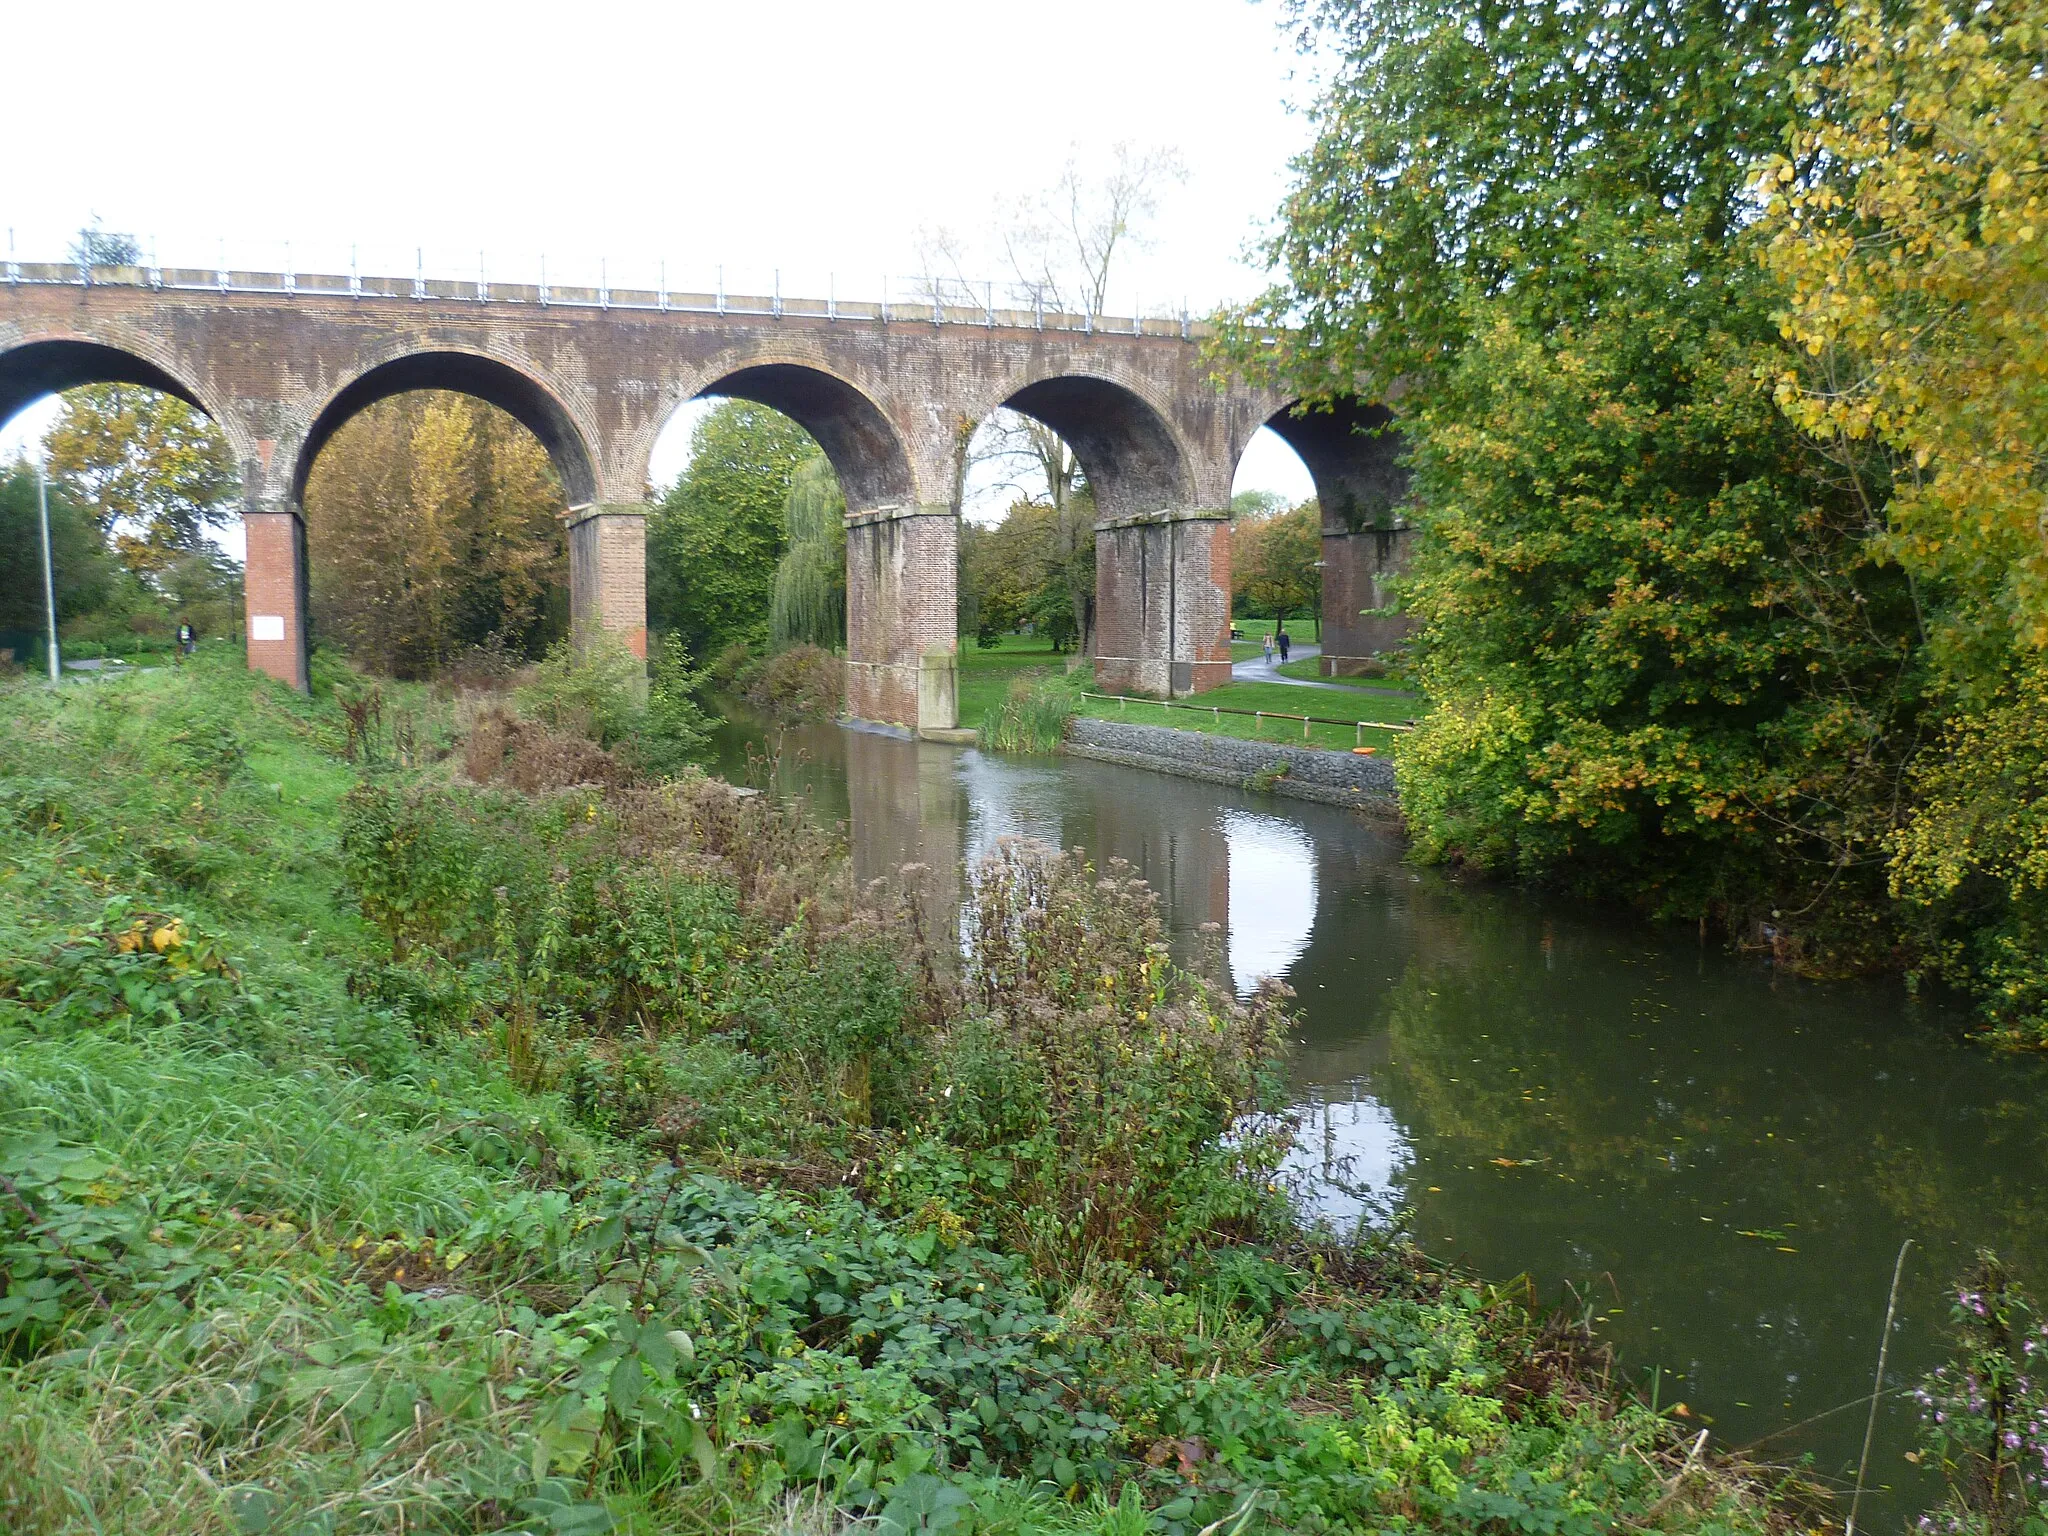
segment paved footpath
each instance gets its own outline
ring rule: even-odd
[[[1323,689],[1355,694],[1358,690],[1341,684],[1317,680],[1306,680],[1281,674],[1278,670],[1278,652],[1270,663],[1261,655],[1233,664],[1233,679],[1237,681],[1274,683],[1313,689]],[[1310,660],[1320,656],[1320,646],[1312,643],[1296,643],[1291,648],[1290,661]]]

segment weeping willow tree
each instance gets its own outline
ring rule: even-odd
[[[777,567],[771,607],[772,642],[777,649],[806,643],[832,650],[843,646],[845,631],[844,499],[830,465],[822,455],[815,455],[797,468],[785,507],[786,550]]]

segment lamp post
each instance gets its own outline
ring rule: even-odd
[[[44,463],[39,459],[37,464],[38,500],[42,557],[42,568],[48,631],[48,670],[51,683],[56,684],[61,676],[54,599],[54,585],[47,501],[46,471]]]

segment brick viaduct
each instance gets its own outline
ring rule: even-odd
[[[1230,488],[1239,458],[1256,429],[1270,424],[1305,460],[1324,510],[1325,652],[1332,670],[1351,670],[1396,638],[1398,621],[1364,618],[1382,578],[1405,562],[1394,439],[1362,430],[1390,419],[1380,405],[1295,415],[1286,396],[1211,380],[1183,321],[1120,322],[1029,312],[371,278],[8,263],[0,282],[0,423],[40,394],[100,381],[150,385],[192,403],[219,424],[243,472],[249,664],[298,687],[306,686],[306,563],[301,501],[314,456],[352,414],[397,392],[431,388],[461,391],[503,408],[532,430],[551,455],[566,494],[573,624],[616,634],[645,656],[644,532],[650,450],[673,410],[698,395],[743,397],[790,415],[818,441],[838,475],[847,503],[849,713],[919,731],[955,727],[957,527],[967,438],[990,412],[1005,405],[1049,425],[1073,447],[1097,499],[1097,676],[1106,691],[1185,695],[1229,678]]]

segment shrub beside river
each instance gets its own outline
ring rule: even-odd
[[[1300,1229],[1274,1179],[1287,1130],[1274,1116],[1284,997],[1242,1003],[1169,960],[1152,894],[1120,871],[1018,844],[970,874],[974,928],[962,957],[896,889],[857,886],[837,840],[794,808],[693,775],[651,783],[539,724],[425,699],[396,696],[373,725],[247,677],[226,656],[119,681],[0,695],[0,1526],[18,1533],[715,1530],[1050,1531],[1761,1531],[1785,1526],[1764,1479],[1704,1456],[1664,1418],[1607,1394],[1581,1342],[1391,1240],[1359,1247]]]

